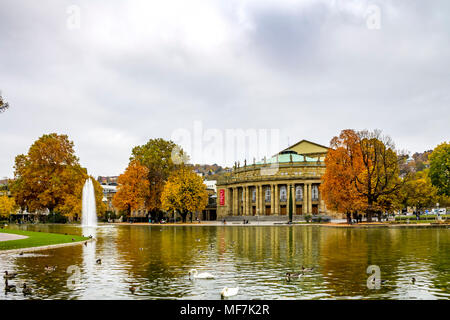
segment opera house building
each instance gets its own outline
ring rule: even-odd
[[[325,172],[325,156],[329,148],[306,140],[302,140],[268,159],[266,158],[261,161],[242,165],[236,164],[229,174],[221,177],[217,182],[217,219],[226,219],[239,216],[249,218],[255,216],[261,217],[266,216],[273,216],[287,217],[290,193],[293,198],[293,215],[294,219],[307,215],[327,214],[326,207],[319,191],[322,176]]]

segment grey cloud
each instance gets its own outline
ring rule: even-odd
[[[164,19],[168,9],[160,10],[157,2],[78,1],[83,13],[82,28],[73,32],[66,28],[66,9],[73,1],[50,1],[35,3],[27,1],[3,1],[0,16],[0,89],[12,108],[0,116],[0,176],[12,176],[15,155],[26,152],[31,143],[44,133],[55,131],[68,134],[75,143],[78,156],[91,173],[104,175],[120,173],[126,166],[132,145],[144,143],[151,137],[170,138],[173,131],[179,128],[191,129],[195,120],[202,120],[204,128],[277,128],[281,130],[281,146],[304,138],[325,144],[343,128],[379,128],[393,137],[399,147],[415,152],[429,149],[448,138],[450,67],[449,19],[445,15],[450,5],[445,1],[436,1],[431,4],[420,1],[324,1],[294,3],[250,1],[212,1],[204,3],[224,26],[225,34],[217,44],[209,42],[221,36],[212,25],[200,25],[199,29],[183,30],[173,15]],[[140,24],[146,26],[146,14],[134,17],[130,12],[139,5],[162,15],[160,29],[139,29]],[[381,9],[381,30],[367,30],[365,19],[365,7],[376,3]],[[197,36],[198,45],[187,41],[189,35]],[[209,28],[213,33],[207,40]]]

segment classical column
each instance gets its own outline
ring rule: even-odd
[[[296,200],[297,202],[296,193],[296,189],[295,182],[290,186],[292,186],[292,190],[293,204],[293,216],[297,215],[296,214]]]
[[[258,185],[258,201],[259,215],[263,215],[264,214],[263,211],[263,207],[262,203],[263,205],[262,198],[262,185]]]
[[[242,189],[242,215],[246,215],[246,206],[245,208],[246,199],[245,186],[243,186]]]
[[[290,193],[290,185],[288,182],[286,185],[286,196],[287,194],[286,203],[286,216],[289,216],[289,209]]]
[[[230,188],[230,212],[231,214],[229,215],[234,215],[234,199],[235,195],[234,188]]]
[[[227,188],[226,191],[226,201],[227,211],[227,215],[230,215],[232,212],[232,190],[231,188]]]
[[[237,204],[238,196],[237,187],[233,187],[233,200],[232,213],[233,217],[234,215],[238,215],[237,206],[238,202]]]
[[[270,198],[271,202],[270,200],[271,210],[271,215],[274,215],[275,208],[275,204],[274,191],[275,188],[273,184],[271,184],[270,187]]]
[[[259,191],[261,195],[260,200],[261,211],[261,215],[265,215],[266,213],[266,205],[264,199],[265,201],[264,196],[264,187],[262,185],[259,187]]]
[[[304,183],[303,188],[303,204],[302,208],[303,214],[308,214],[308,200],[307,185],[308,184]]]
[[[308,185],[308,209],[309,213],[312,213],[312,185],[310,182]]]
[[[256,197],[255,197],[256,215],[260,215],[260,210],[259,197],[260,199],[259,190],[259,185],[255,185],[255,193]]]
[[[245,188],[246,194],[246,198],[245,207],[246,215],[251,215],[250,210],[250,197],[249,186],[246,186]]]
[[[240,188],[238,187],[238,215],[242,215],[243,214],[242,210],[243,212],[243,199],[244,195],[243,192],[243,188]],[[241,192],[239,192],[240,189]]]
[[[275,212],[273,212],[277,215],[279,215],[279,191],[278,184],[275,184],[275,191],[274,195],[275,207]]]
[[[242,188],[243,199],[242,204],[242,214],[245,215],[246,215],[246,188],[244,185]]]

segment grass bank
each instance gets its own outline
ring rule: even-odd
[[[45,246],[60,244],[77,242],[87,240],[90,238],[80,236],[72,235],[68,235],[52,233],[36,232],[19,230],[11,229],[1,229],[0,233],[6,233],[26,236],[29,238],[23,239],[4,241],[0,241],[0,251],[5,250],[21,249],[26,248]]]

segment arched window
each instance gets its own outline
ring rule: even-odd
[[[312,200],[316,201],[318,200],[318,196],[319,192],[318,187],[317,185],[313,185],[312,188]]]
[[[280,201],[286,201],[287,199],[287,195],[286,186],[281,186],[280,189]]]
[[[302,201],[303,199],[303,190],[302,186],[296,186],[296,191],[295,189],[296,195],[296,201]]]

